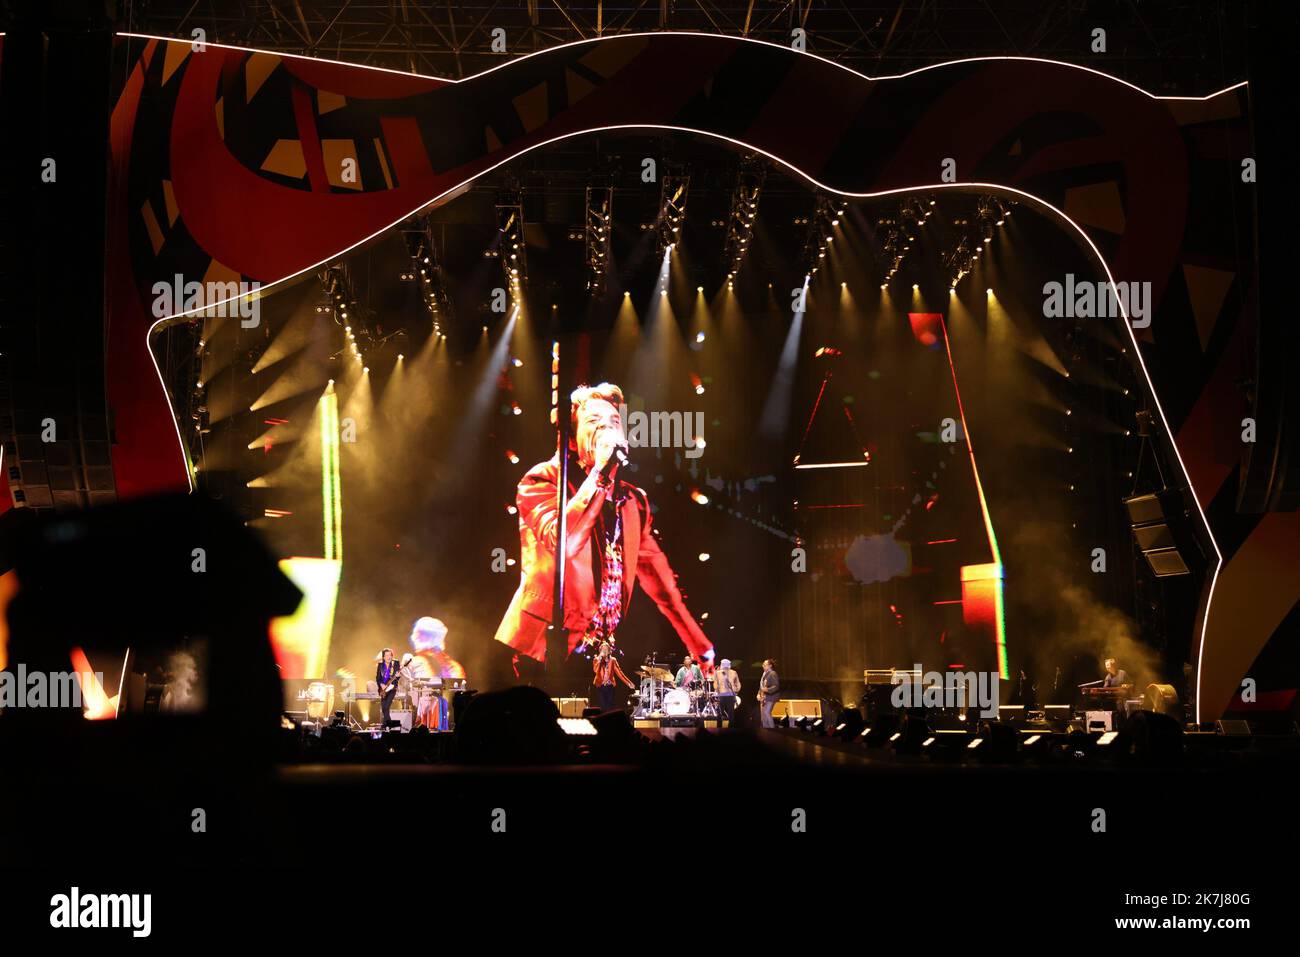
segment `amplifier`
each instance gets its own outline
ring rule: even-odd
[[[805,717],[822,717],[820,699],[782,699],[773,706],[772,715],[774,719],[787,716],[792,718]]]
[[[400,722],[402,731],[411,732],[413,725],[413,712],[408,709],[401,710],[395,709],[390,709],[390,720]]]
[[[1098,731],[1110,731],[1114,730],[1113,723],[1114,712],[1110,711],[1085,711],[1087,731],[1091,732]]]
[[[588,698],[568,697],[551,699],[559,711],[560,717],[569,718],[582,718],[584,709],[588,707]]]

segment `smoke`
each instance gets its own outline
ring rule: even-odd
[[[175,652],[168,659],[166,671],[170,677],[160,703],[160,710],[181,713],[197,713],[205,708],[206,691],[200,680],[199,662],[195,656],[187,652]]]
[[[1099,599],[1093,592],[1092,571],[1085,551],[1083,559],[1061,545],[1061,523],[1035,519],[1015,527],[1006,543],[1008,556],[1022,573],[1008,572],[1007,593],[1010,641],[1028,654],[1022,666],[1038,690],[1039,702],[1067,702],[1074,689],[1065,687],[1077,673],[1080,681],[1101,678],[1104,658],[1113,657],[1139,688],[1156,679],[1160,671],[1159,658],[1153,650],[1138,639],[1136,623],[1128,615]],[[1058,679],[1061,686],[1054,695],[1052,690]]]

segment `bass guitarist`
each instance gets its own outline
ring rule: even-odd
[[[381,655],[381,661],[377,664],[376,681],[379,691],[383,723],[382,727],[387,728],[390,720],[390,709],[398,689],[398,682],[401,675],[401,669],[399,665],[394,659],[394,654],[392,648],[384,648]]]

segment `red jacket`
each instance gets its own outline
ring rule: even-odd
[[[606,674],[602,676],[602,659],[598,656],[593,659],[593,686],[602,687],[602,677],[608,678],[611,685],[620,680],[630,688],[636,687],[622,670],[617,659],[612,656],[604,660]]]
[[[517,498],[521,544],[521,582],[494,637],[520,653],[541,661],[545,661],[545,635],[552,613],[559,516],[557,507],[558,457],[530,468],[518,485]],[[621,611],[626,614],[635,581],[650,596],[688,649],[697,658],[713,647],[684,604],[675,576],[653,532],[647,496],[640,488],[619,482],[629,494],[621,508],[624,574]],[[598,596],[591,558],[591,523],[585,528],[570,528],[571,542],[575,531],[581,541],[569,559],[565,577],[565,626],[568,633],[568,649],[571,653],[597,610]],[[592,488],[579,468],[571,462],[568,500],[579,491],[578,479],[586,490]]]

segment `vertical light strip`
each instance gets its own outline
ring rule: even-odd
[[[1007,656],[1004,593],[1004,567],[979,473],[968,429],[944,316],[939,317],[963,431],[989,545],[997,571],[994,588],[994,595],[996,614],[996,644],[999,673],[1002,680],[1009,680],[1010,676]]]
[[[337,398],[332,380],[318,403],[321,437],[322,489],[322,502],[324,545],[324,559],[341,560],[341,489],[339,459],[339,435]]]

